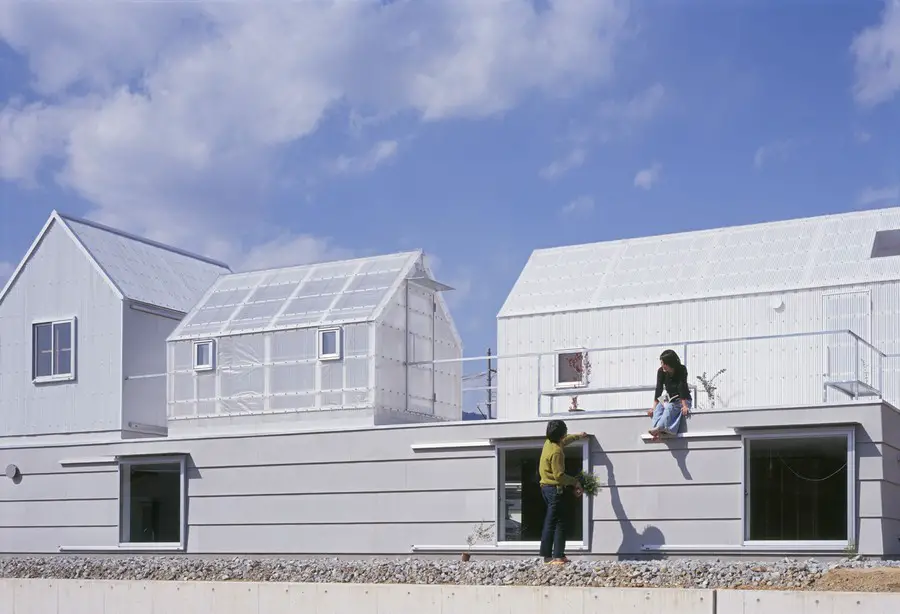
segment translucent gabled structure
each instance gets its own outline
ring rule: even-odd
[[[221,276],[169,337],[168,364],[169,390],[168,421],[246,421],[262,415],[308,413],[355,422],[383,423],[461,419],[461,368],[457,365],[407,369],[406,362],[462,357],[462,343],[440,293],[451,288],[434,280],[420,251]]]

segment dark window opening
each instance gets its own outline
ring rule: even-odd
[[[871,258],[891,257],[900,255],[900,228],[893,230],[887,230],[877,231],[875,237],[871,254]]]
[[[502,485],[500,499],[501,528],[497,536],[498,541],[507,541],[540,542],[546,507],[541,492],[539,473],[539,462],[542,448],[527,448],[503,450],[501,455],[506,483]],[[567,541],[583,541],[583,531],[584,505],[586,498],[577,499],[570,488],[566,490],[565,524]],[[583,447],[574,445],[565,447],[566,463],[566,474],[576,475],[583,470]]]
[[[126,543],[179,543],[181,539],[181,462],[140,465],[126,465],[122,467],[122,485],[123,499],[122,503],[121,542]]]
[[[842,541],[848,539],[848,442],[846,436],[832,437],[811,437],[800,439],[757,439],[748,441],[748,504],[749,522],[748,539],[752,541]]]

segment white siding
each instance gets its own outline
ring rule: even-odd
[[[214,371],[194,371],[192,362],[193,340],[182,340],[169,342],[168,373],[169,382],[168,415],[170,420],[243,416],[278,413],[288,414],[372,407],[371,397],[369,323],[342,326],[343,355],[340,360],[319,361],[316,328],[299,329],[223,337],[216,340],[216,367]]]
[[[122,359],[124,379],[123,390],[123,427],[129,431],[129,423],[134,423],[164,428],[166,423],[166,340],[178,324],[178,320],[149,313],[129,307],[124,309],[123,330],[123,355]]]
[[[0,436],[112,430],[120,428],[122,388],[121,349],[122,302],[90,261],[63,229],[54,222],[0,305]],[[32,355],[31,324],[36,320],[69,318],[76,316],[76,381],[37,385],[32,382]]]
[[[736,342],[690,346],[686,356],[680,342],[825,331],[825,296],[839,292],[870,291],[872,299],[871,342],[887,354],[900,353],[900,282],[885,282],[871,285],[689,301],[498,319],[498,341],[501,355],[554,351],[576,347],[601,348],[653,345],[644,349],[591,353],[592,370],[591,387],[653,385],[660,351],[672,346],[686,361],[692,382],[705,371],[710,375],[723,367],[729,370],[717,380],[720,406],[745,407],[756,405],[811,403],[821,402],[828,343],[840,347],[840,340],[823,336],[781,340]],[[499,364],[499,418],[527,418],[537,415],[538,389],[548,390],[554,386],[554,357],[550,355],[540,358],[504,359]],[[649,408],[653,393],[641,393],[580,396],[578,405],[587,409],[626,409]],[[900,359],[884,360],[885,399],[900,402]],[[875,379],[879,358],[868,353],[870,377]],[[563,410],[568,398],[555,399],[554,411]],[[772,309],[773,297],[784,299],[784,309]],[[701,389],[696,400],[705,405],[707,398]],[[548,397],[541,402],[545,414],[550,408]],[[868,354],[860,347],[861,360]],[[857,331],[866,338],[869,331]]]

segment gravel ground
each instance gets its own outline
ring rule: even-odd
[[[134,580],[264,581],[318,583],[371,583],[636,587],[803,589],[814,589],[830,569],[847,569],[900,568],[900,562],[871,561],[856,559],[827,563],[810,560],[783,560],[775,562],[676,560],[639,562],[595,561],[578,561],[562,567],[547,566],[535,560],[517,561],[482,560],[465,563],[447,560],[352,561],[334,560],[282,560],[241,558],[219,559],[199,559],[168,557],[135,557],[131,558],[29,557],[24,558],[0,559],[0,577],[23,578]]]

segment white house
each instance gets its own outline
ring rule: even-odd
[[[296,420],[365,425],[461,419],[461,365],[453,362],[408,369],[406,362],[461,359],[462,343],[441,293],[450,288],[434,280],[421,251],[230,275],[219,278],[169,337],[168,368],[168,412],[170,428],[236,428]]]
[[[696,401],[703,407],[745,408],[781,404],[812,404],[863,397],[900,401],[900,226],[900,209],[886,209],[539,250],[533,253],[498,315],[498,355],[509,357],[498,362],[500,418],[521,418],[568,411],[574,394],[582,410],[646,409],[651,406],[658,354],[669,347],[679,353],[699,391]],[[713,400],[696,376],[711,377],[721,370]],[[588,376],[573,369],[585,353],[591,366]]]
[[[226,265],[88,221],[53,213],[0,293],[0,439],[19,436],[120,433],[124,436],[166,434],[165,381],[140,378],[146,373],[165,373],[165,339],[221,273],[230,272]]]
[[[566,450],[569,470],[597,473],[607,486],[568,509],[569,556],[836,556],[852,550],[875,558],[900,556],[900,421],[895,354],[900,350],[900,208],[534,252],[499,316],[498,420],[460,422],[461,345],[437,284],[419,252],[240,274],[157,245],[54,215],[0,298],[0,379],[4,432],[0,434],[0,553],[177,552],[200,555],[395,556],[457,554],[479,523],[493,524],[495,536],[473,549],[497,555],[535,556],[543,512],[536,466],[548,417],[559,416],[593,437]],[[644,434],[659,352],[669,346],[681,353],[693,377],[725,369],[712,396],[698,380],[697,409],[679,437],[653,443]],[[75,321],[76,343],[66,345],[65,324],[52,336],[50,368],[67,367],[68,354],[77,357],[77,377],[51,371],[61,382],[33,376],[45,347],[38,325]],[[195,279],[189,289],[179,274],[156,286],[154,269],[175,257]],[[159,323],[154,336],[129,332],[129,318],[145,313]],[[145,386],[142,420],[133,417],[130,382]],[[161,423],[168,427],[160,437],[145,436]],[[149,363],[126,368],[140,353]]]

